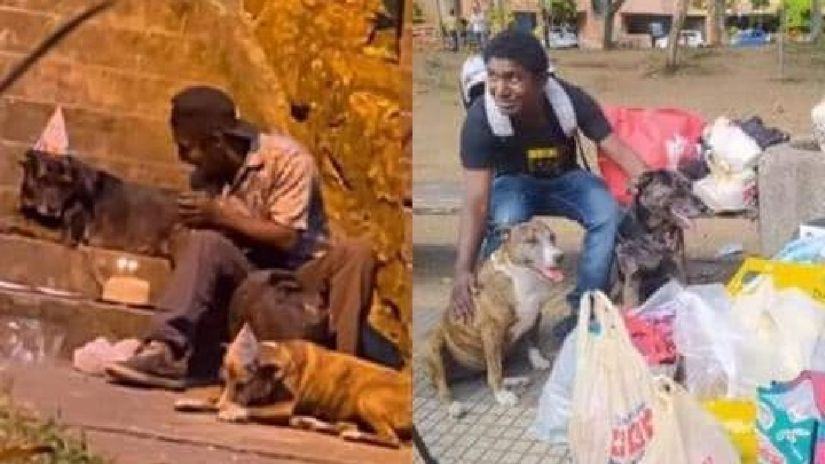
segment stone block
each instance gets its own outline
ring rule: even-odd
[[[781,249],[783,245],[795,236],[801,223],[816,218],[825,217],[825,189],[822,184],[825,177],[825,154],[809,140],[799,140],[770,147],[760,160],[758,181],[759,193],[760,229],[762,254],[770,257]]]

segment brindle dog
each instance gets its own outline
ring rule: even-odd
[[[678,172],[659,170],[645,173],[640,177],[632,205],[621,227],[615,251],[618,277],[615,281],[613,297],[622,301],[625,307],[633,307],[645,300],[668,280],[675,278],[683,282],[687,282],[684,230],[691,227],[693,220],[705,210],[704,206],[692,192],[690,181]]]

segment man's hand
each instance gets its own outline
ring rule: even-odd
[[[473,295],[475,291],[476,285],[475,275],[472,273],[462,273],[457,275],[454,282],[451,297],[451,308],[455,317],[465,323],[471,322],[475,308],[473,299]]]
[[[198,228],[201,227],[212,227],[220,225],[224,216],[223,204],[219,201],[201,192],[182,193],[178,199],[178,212],[183,223],[190,227]]]

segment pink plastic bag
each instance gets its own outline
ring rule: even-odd
[[[603,106],[603,111],[611,125],[615,134],[641,156],[644,162],[652,169],[665,169],[676,170],[681,160],[696,159],[699,155],[697,148],[706,121],[697,114],[679,108],[638,108],[614,106]],[[627,192],[627,176],[616,163],[611,160],[600,149],[598,159],[600,170],[611,192],[620,203],[625,205],[629,204],[631,199]]]
[[[625,324],[634,345],[641,353],[649,365],[653,366],[663,364],[670,364],[675,363],[678,355],[672,336],[672,325],[660,324],[646,320],[641,316],[623,313]]]

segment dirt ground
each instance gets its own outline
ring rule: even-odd
[[[721,49],[687,50],[684,67],[674,75],[663,74],[664,52],[659,50],[629,50],[599,51],[574,50],[550,51],[560,77],[582,87],[603,104],[654,107],[675,107],[693,110],[711,120],[719,116],[742,118],[759,114],[768,125],[776,126],[795,135],[807,135],[810,131],[810,110],[825,94],[825,47],[793,45],[786,50],[784,72],[780,79],[779,54],[776,45],[757,49]],[[458,85],[459,69],[466,55],[447,52],[419,52],[414,55],[414,149],[413,165],[415,182],[459,182],[458,139],[464,112],[459,100]]]

